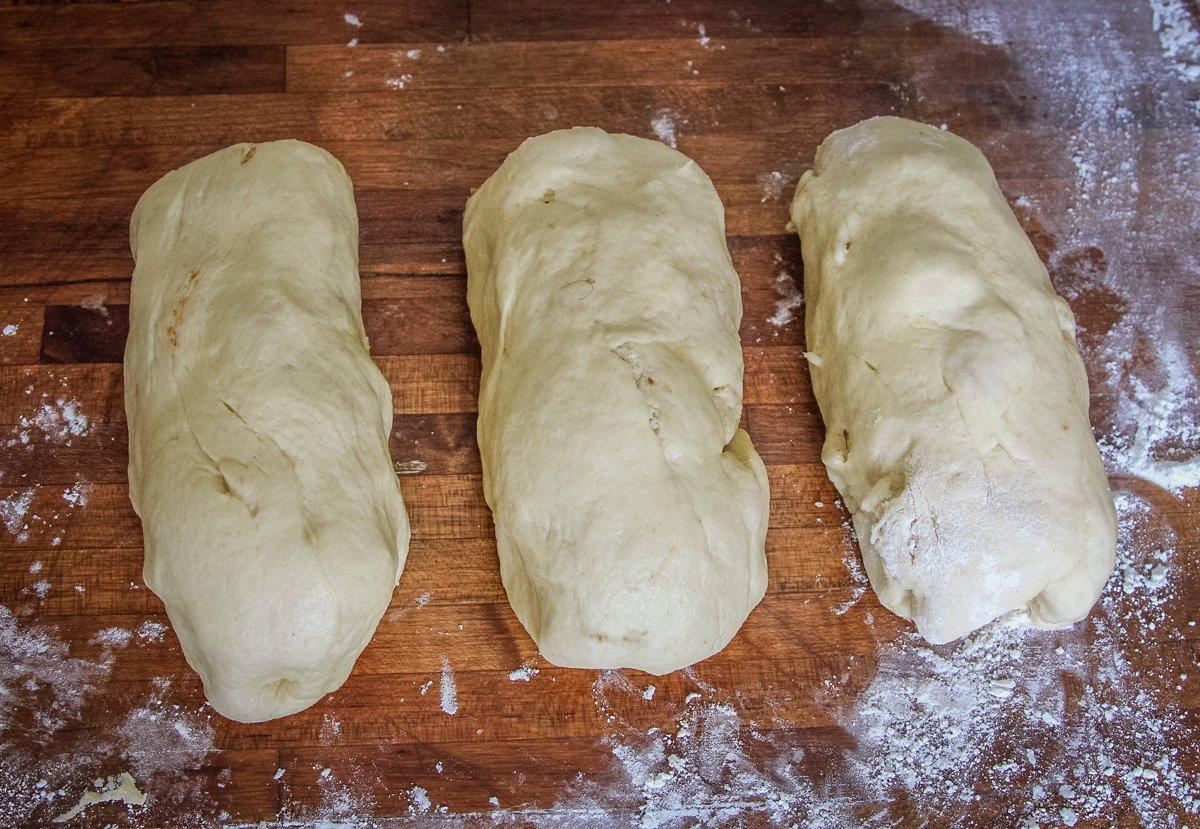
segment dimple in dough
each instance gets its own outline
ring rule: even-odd
[[[391,390],[370,357],[361,318],[357,255],[358,222],[350,180],[336,158],[298,140],[228,147],[169,173],[142,195],[131,220],[131,246],[136,259],[124,366],[131,500],[144,525],[146,583],[164,602],[188,662],[198,671],[212,707],[229,718],[252,723],[303,710],[343,683],[386,608],[406,558],[410,529],[387,447],[392,420]]]
[[[826,424],[823,461],[851,513],[871,583],[883,604],[914,623],[928,641],[941,644],[961,637],[1009,611],[1027,608],[1037,626],[1058,629],[1086,616],[1115,565],[1115,519],[1112,499],[1088,417],[1088,388],[1069,307],[1054,291],[1045,268],[1009,208],[982,153],[952,133],[898,118],[883,116],[831,134],[819,148],[814,168],[801,179],[790,211],[804,250],[807,345],[814,393]]]
[[[687,157],[657,142],[578,127],[530,139],[514,152],[468,202],[464,224],[470,312],[484,352],[478,427],[487,502],[493,511],[502,576],[511,604],[547,660],[560,666],[598,668],[632,667],[660,675],[704,659],[725,647],[766,590],[765,545],[769,496],[765,468],[739,424],[743,367],[739,340],[740,286],[725,244],[723,207],[708,177]]]

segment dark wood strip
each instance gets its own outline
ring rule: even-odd
[[[351,5],[360,25],[351,25],[344,17],[352,8],[314,0],[290,0],[286,3],[245,3],[238,0],[215,0],[180,2],[116,2],[24,5],[0,7],[0,43],[18,43],[27,48],[113,48],[200,45],[238,45],[344,43],[354,36],[364,43],[415,40],[460,40],[467,35],[468,0],[357,0]]]
[[[50,97],[69,98],[112,96],[139,96],[270,93],[285,91],[286,55],[284,46],[187,46],[179,47],[108,49],[42,49],[34,50],[0,49],[0,98],[10,95],[26,99]]]

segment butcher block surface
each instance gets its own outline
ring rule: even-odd
[[[0,606],[0,825],[39,827],[128,770],[149,803],[99,803],[67,826],[335,825],[858,826],[1197,826],[1197,599],[1200,303],[1196,6],[1189,0],[991,3],[662,0],[438,0],[261,3],[207,2],[0,3]],[[712,178],[726,207],[728,243],[744,289],[745,424],[769,469],[768,593],[731,645],[710,660],[667,676],[560,669],[544,662],[505,601],[474,435],[480,354],[466,309],[461,223],[465,200],[525,137],[581,123],[666,141],[696,160]],[[312,141],[339,157],[356,185],[364,315],[373,355],[391,385],[396,413],[390,445],[413,527],[411,553],[391,606],[344,687],[306,711],[273,723],[235,724],[209,709],[156,596],[142,583],[142,530],[128,499],[121,361],[128,322],[130,213],[140,194],[167,171],[233,142]],[[848,515],[819,462],[823,431],[803,360],[802,255],[786,211],[797,180],[828,132],[880,113],[944,125],[980,146],[1075,316],[1093,393],[1092,414],[1123,523],[1119,571],[1089,620],[1064,633],[985,632],[975,642],[927,649],[865,589]]]

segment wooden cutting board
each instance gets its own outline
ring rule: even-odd
[[[13,649],[46,635],[41,690],[19,688],[0,742],[0,766],[12,780],[0,821],[37,827],[73,804],[93,779],[130,768],[130,751],[142,750],[140,784],[156,798],[146,810],[97,805],[75,824],[161,826],[313,820],[487,823],[494,796],[512,824],[638,819],[642,789],[623,790],[613,735],[676,729],[690,693],[730,706],[745,724],[804,748],[818,778],[852,742],[828,697],[852,698],[872,679],[879,652],[908,628],[863,591],[844,561],[857,555],[841,504],[820,463],[822,429],[803,358],[802,312],[788,303],[803,272],[798,241],[785,227],[793,185],[827,132],[879,113],[943,123],[982,147],[1063,291],[1107,264],[1103,248],[1062,253],[1045,217],[1072,209],[1074,115],[1046,107],[1005,45],[943,27],[891,3],[679,0],[582,4],[564,0],[417,0],[262,4],[209,2],[18,3],[0,5],[0,324],[0,343],[0,498],[31,497],[0,537],[0,602],[15,615],[0,642],[0,677],[18,676],[35,656]],[[508,607],[501,584],[474,436],[479,353],[467,314],[460,234],[464,200],[526,136],[581,123],[675,142],[711,175],[726,206],[730,250],[744,286],[745,423],[770,471],[769,593],[728,649],[693,669],[659,678],[624,671],[637,693],[607,692],[597,673],[546,665]],[[411,554],[391,607],[344,688],[307,711],[281,721],[245,726],[210,711],[172,633],[143,624],[167,621],[160,601],[141,583],[141,528],[128,502],[121,369],[129,291],[128,217],[140,193],[166,171],[230,143],[291,137],[320,144],[342,160],[357,187],[365,322],[374,355],[392,386],[396,416],[391,445],[413,526]],[[1114,486],[1143,496],[1177,533],[1182,577],[1163,621],[1131,656],[1134,665],[1170,650],[1184,667],[1195,663],[1197,489],[1177,496],[1136,478],[1114,478]],[[898,825],[1000,825],[1023,793],[995,788],[961,810],[935,814],[903,792],[863,808]],[[1056,25],[1149,31],[1147,8],[1114,1],[1051,14]],[[1195,366],[1197,276],[1147,258],[1142,283],[1165,303],[1190,295],[1194,314],[1185,328]],[[1085,347],[1114,325],[1122,306],[1102,291],[1069,291]],[[131,715],[185,724],[178,741],[137,743],[128,728]],[[1151,137],[1194,129],[1150,109],[1132,113],[1131,130]],[[1089,360],[1098,430],[1114,417],[1115,392]],[[1197,724],[1194,684],[1161,692],[1191,727]],[[1156,167],[1136,166],[1148,216],[1153,216]],[[1137,814],[1120,807],[1093,825],[1136,825]],[[1162,58],[1152,32],[1139,40],[1135,57]],[[734,811],[733,826],[769,822],[760,810]],[[39,779],[63,794],[30,801]],[[457,711],[445,712],[447,676],[453,680]],[[796,822],[816,821],[809,806],[792,805]],[[619,794],[580,800],[588,784]],[[33,719],[49,712],[63,722],[43,729]]]

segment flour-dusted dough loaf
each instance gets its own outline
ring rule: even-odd
[[[1028,608],[1035,624],[1047,628],[1063,627],[1086,616],[1115,564],[1115,517],[1104,469],[1089,426],[1087,381],[1074,339],[1074,321],[1068,305],[1055,294],[1045,269],[1007,204],[983,155],[968,142],[950,133],[899,118],[873,118],[829,136],[818,151],[814,170],[802,177],[791,209],[804,255],[807,345],[814,392],[827,427],[822,459],[852,514],[871,584],[886,607],[915,622],[921,634],[933,644],[954,640],[1011,610]]]
[[[135,260],[125,365],[125,398],[129,430],[131,501],[143,521],[146,583],[163,599],[188,661],[202,677],[209,703],[229,718],[252,723],[304,709],[343,683],[386,608],[406,555],[410,530],[387,446],[392,419],[390,388],[370,358],[360,314],[356,211],[351,184],[338,160],[316,147],[293,140],[226,148],[166,175],[144,194],[132,215],[131,244]]]
[[[493,511],[503,580],[511,605],[547,660],[562,666],[598,668],[633,667],[660,675],[706,658],[726,645],[766,590],[764,546],[770,496],[764,467],[739,424],[743,366],[737,330],[741,314],[739,281],[725,246],[723,207],[708,177],[687,157],[657,142],[580,127],[530,139],[515,151],[468,202],[464,227],[470,311],[484,352],[478,428],[486,498]]]

